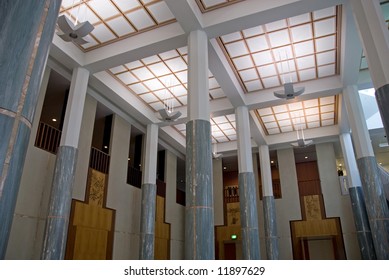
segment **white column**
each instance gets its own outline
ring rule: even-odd
[[[261,145],[259,148],[259,154],[260,166],[261,174],[262,190],[263,196],[273,196],[272,180],[271,169],[270,158],[269,153],[269,149],[267,145]]]
[[[77,148],[79,139],[82,120],[84,106],[89,77],[89,72],[87,69],[78,67],[74,69],[72,77],[71,84],[64,123],[62,131],[60,146],[68,146],[72,147]]]
[[[348,188],[362,186],[361,180],[354,153],[353,146],[351,138],[351,135],[348,133],[344,133],[340,135],[340,141],[344,160],[347,174]]]
[[[154,257],[155,221],[156,201],[156,172],[158,145],[158,126],[155,124],[147,124],[146,144],[145,155],[143,172],[141,212],[140,249],[140,254],[139,258],[143,260],[152,260]]]
[[[145,154],[143,173],[143,184],[156,184],[156,175],[158,147],[158,126],[155,124],[149,124],[147,127]]]
[[[208,56],[208,38],[204,31],[197,30],[190,32],[188,42],[188,53],[189,57],[188,74],[188,121],[186,125],[186,198],[185,233],[185,259],[214,259],[214,225],[213,198],[211,132],[209,107]]]
[[[366,157],[370,156],[374,156],[374,152],[372,146],[365,118],[364,117],[363,110],[357,87],[355,86],[348,86],[343,92],[343,99],[345,103],[350,125],[352,130],[353,139],[355,144],[355,149],[357,157],[358,158]]]
[[[57,152],[54,174],[45,231],[44,244],[42,252],[42,259],[63,259],[65,254],[65,250],[73,189],[77,165],[78,149],[78,144],[80,136],[83,113],[89,76],[89,71],[83,68],[75,68],[73,72],[63,128],[62,132],[60,145]]]
[[[387,25],[383,17],[382,11],[379,0],[354,0],[350,1],[361,40],[363,44],[364,52],[368,62],[369,69],[374,86],[377,89],[389,83],[389,34]]]
[[[249,118],[248,108],[245,106],[241,106],[235,109],[237,130],[238,148],[239,181],[239,191],[240,211],[241,221],[243,258],[249,260],[260,259],[259,236],[257,200],[256,194],[257,190],[255,183],[253,168],[253,164]]]
[[[241,106],[236,109],[236,117],[237,135],[238,153],[238,157],[239,173],[248,172],[253,172],[252,157],[251,137],[249,121],[249,117],[248,108],[245,106]]]
[[[190,32],[188,43],[188,52],[189,58],[188,63],[189,67],[188,72],[188,120],[195,120],[200,119],[209,121],[210,117],[209,102],[209,85],[208,72],[209,74],[208,65],[208,39],[206,33],[203,31],[198,30]]]

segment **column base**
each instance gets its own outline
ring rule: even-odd
[[[154,248],[155,226],[155,222],[156,200],[156,184],[142,184],[142,192],[141,213],[140,247],[139,258],[142,260],[154,260]]]
[[[376,90],[375,96],[376,94],[377,105],[378,105],[381,116],[382,121],[385,129],[386,134],[389,138],[389,109],[388,111],[389,105],[389,84],[387,84]]]
[[[186,126],[186,200],[185,223],[185,259],[208,260],[215,259],[214,230],[213,192],[212,177],[211,137],[210,121],[200,120],[190,120]]]
[[[239,173],[239,188],[240,210],[241,221],[242,235],[242,242],[243,258],[247,260],[256,260],[260,259],[259,236],[258,216],[256,199],[256,190],[254,174],[253,172],[245,172],[243,173]]]
[[[362,188],[360,187],[350,187],[349,190],[350,198],[352,206],[354,218],[358,241],[360,249],[362,259],[367,260],[373,260],[377,258],[375,252],[372,236],[366,210],[366,208]]]
[[[276,216],[275,207],[275,203],[274,196],[264,196],[262,200],[263,200],[264,215],[265,223],[265,237],[267,257],[270,260],[279,260],[279,252],[277,232]]]
[[[377,259],[389,259],[389,212],[386,200],[384,196],[382,184],[378,170],[377,162],[375,157],[367,157],[359,158],[357,162],[360,173],[364,194],[369,222],[374,244]]]
[[[59,260],[64,259],[67,237],[69,218],[71,206],[72,193],[75,175],[78,150],[76,148],[68,146],[60,146],[58,149],[51,192],[49,210],[46,225],[43,250],[42,255],[42,259],[49,260]]]

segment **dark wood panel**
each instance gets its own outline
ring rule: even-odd
[[[307,162],[297,163],[296,166],[297,179],[299,182],[302,181],[309,181],[320,180],[318,169],[316,161],[310,161],[312,162]]]

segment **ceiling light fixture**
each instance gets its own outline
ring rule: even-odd
[[[309,146],[313,144],[313,140],[305,140],[304,132],[303,131],[303,127],[301,126],[300,125],[301,129],[301,138],[300,135],[299,130],[297,130],[297,142],[295,142],[291,143],[291,146],[298,148],[304,148]]]
[[[58,17],[57,23],[60,30],[57,34],[60,38],[67,42],[71,42],[72,41],[81,45],[89,42],[82,38],[86,36],[94,30],[94,27],[89,21],[79,22],[80,8],[84,3],[84,0],[78,5],[77,15],[74,21],[74,23],[67,17],[64,14]],[[72,5],[73,9],[75,7],[74,0]],[[85,19],[86,17],[87,7],[85,10]]]
[[[287,100],[295,98],[295,97],[300,95],[305,91],[305,87],[298,87],[294,88],[291,73],[289,62],[289,57],[287,52],[285,50],[285,57],[283,58],[281,57],[281,53],[279,53],[279,61],[281,69],[282,80],[284,89],[282,90],[274,91],[274,96],[281,99],[287,99]],[[286,63],[286,71],[284,71],[284,63]],[[286,75],[287,79],[284,79]]]
[[[182,113],[179,111],[174,112],[174,97],[169,97],[164,99],[164,108],[157,111],[159,112],[160,118],[159,118],[161,121],[170,122],[176,121],[181,115]],[[174,96],[173,88],[171,87],[172,83],[171,78],[164,83],[168,86],[165,89],[165,96]]]
[[[217,145],[216,142],[213,146],[212,158],[214,159],[218,159],[222,157],[222,154],[217,153]]]

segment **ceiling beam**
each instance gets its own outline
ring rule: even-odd
[[[187,45],[187,37],[185,33],[182,29],[179,23],[176,22],[171,24],[154,29],[116,42],[85,53],[85,63],[84,67],[88,69],[92,74],[134,61],[167,51],[185,46]]]

